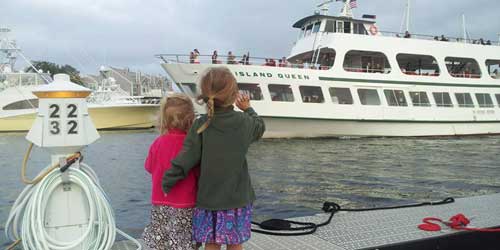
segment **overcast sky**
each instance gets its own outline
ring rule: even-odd
[[[153,73],[163,73],[157,60],[153,55],[160,53],[187,53],[197,47],[203,54],[210,54],[216,48],[220,54],[226,54],[228,50],[238,53],[249,51],[253,56],[268,57],[276,57],[287,56],[299,31],[291,27],[294,22],[313,13],[319,0],[63,0],[2,0],[0,4],[0,26],[12,28],[12,34],[27,57],[33,60],[43,60],[72,65],[85,73],[96,72],[99,66],[105,64]],[[481,37],[497,41],[500,30],[500,5],[498,1],[484,0],[413,0],[411,33],[438,35],[462,36],[461,15],[466,13],[468,32],[475,38]],[[406,0],[358,0],[359,8],[354,10],[354,15],[358,17],[364,14],[376,14],[380,30],[389,31],[399,31],[404,11]],[[338,14],[341,6],[340,2],[331,5],[330,14]]]

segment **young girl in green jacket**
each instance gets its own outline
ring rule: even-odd
[[[166,195],[178,181],[185,178],[190,169],[200,163],[201,173],[199,179],[196,207],[193,217],[193,239],[199,243],[205,243],[206,250],[220,249],[221,245],[227,245],[228,250],[242,249],[242,243],[249,240],[251,232],[252,203],[256,199],[248,171],[246,154],[251,143],[261,138],[265,130],[264,122],[250,106],[249,96],[239,95],[236,80],[230,70],[224,67],[211,68],[202,76],[200,85],[201,93],[198,99],[206,104],[207,114],[202,116],[195,121],[185,140],[182,151],[172,162],[172,168],[166,172],[163,178],[163,189]],[[233,110],[233,102],[242,112]]]

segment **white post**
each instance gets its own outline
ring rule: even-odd
[[[466,24],[465,14],[462,14],[462,18],[463,32],[464,43],[467,43],[467,39],[468,39],[467,35]]]
[[[410,32],[410,13],[411,7],[410,3],[411,5],[411,0],[407,0],[407,5],[406,22],[406,31]]]
[[[498,33],[498,44],[500,47],[500,33]]]

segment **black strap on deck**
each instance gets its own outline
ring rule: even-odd
[[[405,208],[428,206],[432,206],[448,204],[455,202],[454,198],[450,197],[436,202],[425,202],[405,205],[384,207],[366,208],[355,209],[343,208],[335,202],[324,202],[322,210],[326,213],[330,214],[327,220],[318,224],[311,222],[304,222],[281,219],[270,219],[260,223],[252,221],[252,224],[257,226],[261,229],[256,229],[252,228],[252,232],[277,236],[298,236],[312,234],[317,231],[318,228],[329,224],[335,214],[340,211],[353,212],[371,211],[380,210],[387,210]]]

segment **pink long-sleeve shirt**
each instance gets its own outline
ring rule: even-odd
[[[154,141],[149,150],[149,153],[145,162],[145,168],[152,176],[152,192],[151,201],[153,205],[165,205],[177,208],[191,208],[195,206],[196,200],[196,196],[198,187],[197,183],[200,172],[199,167],[192,169],[188,174],[186,178],[178,182],[167,195],[162,192],[162,179],[165,171],[171,168],[171,160],[175,158],[182,148],[184,139],[186,136],[186,132],[179,130],[170,130],[168,133],[159,137]]]

